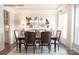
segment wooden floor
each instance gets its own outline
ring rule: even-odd
[[[5,45],[5,49],[0,52],[0,55],[7,55],[11,50],[15,48],[15,44],[13,44],[11,45],[6,43]],[[68,55],[79,55],[79,54],[71,50],[70,50],[66,47],[64,46],[66,45],[61,44],[60,45],[66,49]]]
[[[0,55],[7,55],[15,46],[15,44],[11,44],[5,43],[5,49],[0,52]]]

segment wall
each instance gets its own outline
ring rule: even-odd
[[[67,38],[66,43],[67,41],[67,47],[71,49],[72,47],[72,35],[73,33],[72,28],[73,30],[72,25],[72,5],[68,5],[68,23],[67,28],[68,26],[67,33]]]
[[[0,51],[4,49],[5,45],[4,47],[4,24],[3,13],[3,9],[1,5],[0,6]]]
[[[52,10],[21,10],[23,11],[19,11],[16,13],[15,22],[16,27],[17,25],[16,29],[20,29],[21,27],[21,22],[22,20],[26,20],[26,15],[28,17],[32,17],[33,20],[35,18],[33,17],[38,17],[40,19],[41,16],[45,21],[46,17],[49,21],[50,25],[51,28],[52,26],[52,30],[54,30],[55,32],[56,28],[57,24],[56,26],[57,16],[56,11]]]
[[[13,44],[15,42],[14,33],[15,26],[14,23],[15,17],[15,13],[10,12],[9,17],[9,22],[10,24],[9,23],[10,27],[9,31],[10,30],[9,32],[10,36],[9,34],[10,38],[10,44]]]
[[[56,23],[55,23],[57,19],[56,19],[56,12],[52,10],[22,10],[20,11],[18,10],[18,11],[16,11],[16,14],[15,11],[12,10],[12,9],[9,8],[5,8],[5,7],[3,8],[9,12],[9,25],[10,25],[10,29],[9,29],[9,36],[10,36],[10,40],[9,40],[10,42],[9,42],[11,44],[15,42],[15,38],[14,38],[14,29],[16,28],[16,29],[22,29],[20,25],[21,24],[21,20],[25,20],[26,19],[26,16],[30,17],[29,16],[31,17],[34,18],[34,17],[39,17],[40,18],[40,17],[43,17],[43,19],[45,19],[48,18],[48,20],[50,20],[49,22],[51,23],[50,26],[51,27],[51,24],[53,24],[52,27],[54,31],[56,29]],[[52,21],[52,22],[51,21]]]

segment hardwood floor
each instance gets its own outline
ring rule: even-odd
[[[6,43],[5,45],[5,49],[0,52],[0,55],[8,55],[6,54],[11,53],[9,52],[15,48],[15,44],[13,44],[11,45]],[[69,50],[65,45],[61,43],[60,46],[64,48],[66,49],[64,50],[66,50],[68,55],[79,55],[79,54],[72,50]]]
[[[13,44],[11,44],[5,43],[5,49],[1,51],[0,50],[0,55],[6,55],[15,47],[15,43]]]
[[[73,50],[68,49],[65,45],[61,43],[61,46],[65,48],[69,56],[70,55],[79,55],[78,53],[77,53]]]

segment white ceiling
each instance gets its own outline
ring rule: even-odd
[[[61,5],[58,5],[54,4],[56,5],[52,4],[28,4],[30,5],[25,5],[20,7],[19,5],[18,9],[34,9],[32,10],[37,9],[44,10],[44,9],[48,10],[49,9],[56,9]]]
[[[7,4],[5,5],[3,5],[6,10],[7,8],[9,12],[9,9],[11,11],[15,11],[13,12],[20,13],[25,12],[26,13],[27,12],[28,14],[28,11],[40,11],[38,10],[42,11],[45,10],[43,11],[48,10],[49,10],[54,12],[58,10],[57,9],[61,7],[62,6],[64,5],[62,4],[22,4],[20,5],[16,4],[18,5]]]
[[[10,8],[14,10],[55,10],[59,8],[59,7],[63,5],[60,4],[26,4],[22,5],[4,5],[5,8]]]

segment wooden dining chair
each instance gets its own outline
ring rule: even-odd
[[[58,45],[58,49],[59,51],[59,46],[61,34],[61,30],[57,30],[56,33],[56,38],[58,42],[57,45]]]
[[[58,45],[58,49],[59,51],[59,46],[61,34],[61,30],[57,30],[56,32],[56,36],[52,37],[53,40],[56,40],[56,44]],[[55,43],[54,42],[54,44],[55,44]]]
[[[16,42],[16,49],[17,51],[19,46],[19,52],[21,52],[21,44],[24,44],[25,46],[25,38],[24,37],[20,37],[18,31],[19,30],[14,30],[14,33],[16,41],[15,44]]]
[[[14,33],[16,41],[15,44],[16,42],[16,50],[18,50],[18,34],[17,30],[14,30]]]
[[[50,32],[41,32],[41,46],[40,44],[41,48],[41,52],[42,54],[43,46],[48,46],[49,52],[50,53],[51,46],[50,41],[51,43],[50,39],[51,41],[51,36]]]
[[[35,53],[35,45],[36,47],[35,42],[36,32],[25,32],[25,49],[27,54],[27,52],[28,46],[33,46],[33,53]]]

